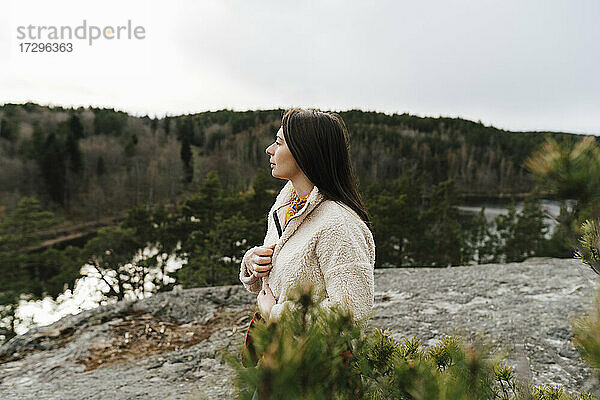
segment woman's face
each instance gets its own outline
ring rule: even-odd
[[[281,126],[277,133],[275,142],[268,146],[265,151],[270,157],[270,164],[273,177],[290,180],[300,173],[302,173],[298,165],[288,147],[284,139],[283,130]]]

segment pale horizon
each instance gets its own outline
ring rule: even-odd
[[[434,117],[462,118],[509,131],[542,131],[600,135],[600,75],[596,71],[600,61],[600,27],[594,20],[600,13],[600,3],[593,1],[500,1],[478,2],[464,0],[450,3],[430,0],[418,3],[392,1],[356,2],[328,1],[299,3],[263,1],[144,1],[90,3],[62,0],[51,4],[39,0],[6,4],[0,22],[0,104],[33,102],[45,106],[113,108],[135,116],[164,117],[227,109],[238,111],[310,107],[335,111],[357,110]],[[143,27],[144,40],[98,40],[91,45],[75,41],[73,53],[23,53],[19,48],[18,26],[79,26],[83,22],[101,27],[131,24]]]
[[[252,109],[220,108],[205,110],[194,111],[185,113],[167,113],[159,115],[153,114],[143,114],[128,111],[110,106],[86,105],[77,105],[45,104],[29,101],[29,102],[44,107],[54,108],[61,107],[65,109],[76,109],[80,107],[86,108],[113,109],[117,112],[124,112],[134,117],[141,118],[145,117],[161,119],[165,117],[176,117],[197,114],[205,112],[213,112],[225,110],[229,110],[237,112],[254,111],[269,111],[279,109],[287,109],[287,107],[258,108]],[[459,118],[477,123],[480,122],[487,127],[491,127],[502,130],[512,132],[539,132],[562,133],[581,135],[589,135],[600,136],[600,133],[575,132],[560,130],[543,129],[539,130],[528,130],[508,129],[481,121],[477,119],[460,116],[436,115],[437,116],[427,115],[423,115],[407,112],[408,115],[424,118]],[[354,110],[358,110],[364,112],[374,112],[386,114],[387,115],[402,114],[405,112],[388,112],[376,110],[371,110],[355,108],[342,110],[336,109],[330,109],[318,108],[322,111],[337,112],[344,112]],[[28,101],[18,103],[10,102],[0,103],[0,107],[9,104],[14,104],[25,105]],[[313,106],[304,106],[308,108]]]

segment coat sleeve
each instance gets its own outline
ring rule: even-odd
[[[262,288],[263,284],[263,277],[256,277],[252,275],[248,272],[247,265],[249,263],[248,256],[252,249],[249,249],[245,254],[241,262],[240,267],[239,279],[247,290],[253,293],[258,294]],[[272,213],[275,208],[275,204],[274,204],[267,215],[267,232],[263,241],[263,246],[266,246],[266,241],[269,236],[275,228],[271,216]]]
[[[240,280],[248,291],[258,294],[262,288],[262,277],[258,277],[251,275],[248,271],[247,265],[249,261],[248,257],[252,249],[251,247],[245,254],[241,262],[239,278]]]
[[[327,296],[320,305],[325,308],[329,308],[334,304],[338,304],[350,311],[355,321],[364,321],[372,317],[372,311],[374,303],[374,280],[375,244],[371,232],[366,226],[362,227],[354,221],[347,220],[323,230],[317,241],[316,248],[317,261],[323,275],[326,288]]]

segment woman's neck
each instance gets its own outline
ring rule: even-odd
[[[291,179],[293,187],[297,194],[300,198],[304,198],[308,196],[311,192],[314,187],[313,183],[305,177],[296,177],[298,178]]]

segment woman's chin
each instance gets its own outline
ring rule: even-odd
[[[272,177],[280,179],[289,179],[285,177],[280,175],[273,170],[271,170],[271,173]]]

